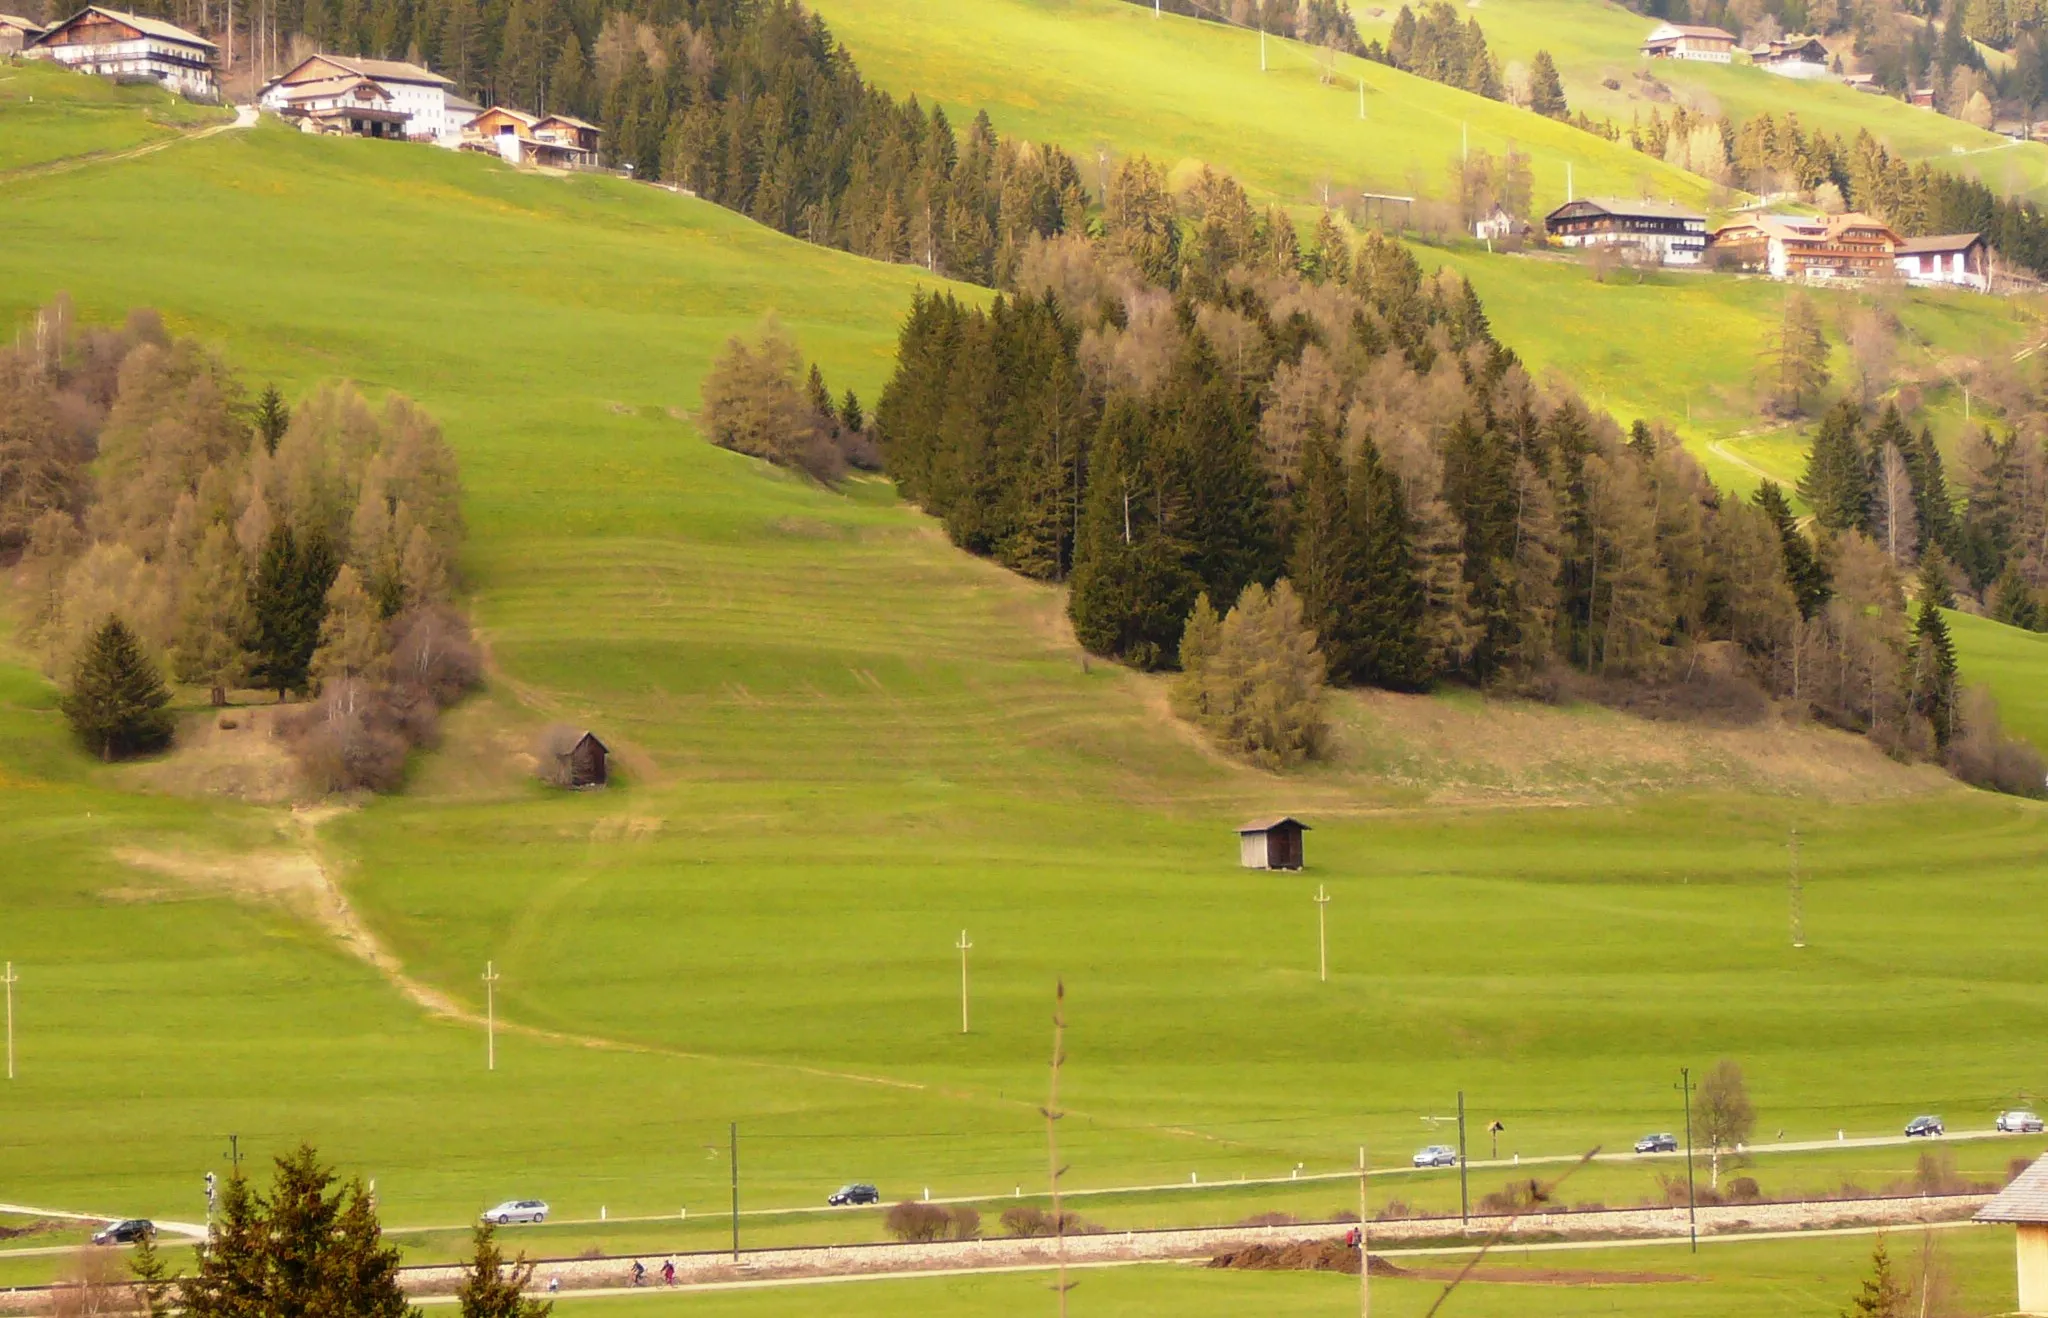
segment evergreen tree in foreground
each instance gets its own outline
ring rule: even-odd
[[[340,1185],[309,1146],[278,1159],[270,1194],[258,1196],[239,1175],[228,1180],[213,1235],[197,1251],[198,1272],[179,1285],[179,1302],[188,1318],[418,1318],[398,1286],[399,1251],[384,1243],[371,1200],[359,1180]]]
[[[174,723],[168,708],[170,696],[156,667],[143,652],[135,636],[119,618],[110,615],[86,646],[79,659],[69,689],[62,695],[60,706],[78,737],[107,761],[130,754],[151,752],[170,744]]]
[[[1529,87],[1529,109],[1536,113],[1553,118],[1565,118],[1569,112],[1564,89],[1553,58],[1547,50],[1538,50],[1532,60]]]
[[[1893,1273],[1884,1237],[1880,1234],[1873,1250],[1871,1275],[1862,1282],[1858,1294],[1843,1312],[1842,1318],[1899,1318],[1904,1313],[1908,1297],[1907,1292]]]
[[[553,1308],[552,1303],[527,1299],[523,1293],[532,1280],[535,1266],[522,1255],[508,1266],[495,1240],[493,1226],[481,1222],[474,1230],[474,1254],[457,1291],[457,1301],[462,1318],[548,1318]]]
[[[1832,592],[1828,571],[1812,544],[1798,528],[1788,502],[1776,482],[1763,480],[1754,497],[1755,504],[1769,516],[1776,528],[1782,548],[1787,583],[1791,588],[1802,618],[1811,619],[1824,607]]]
[[[1947,747],[1957,730],[1957,665],[1953,643],[1939,608],[1932,601],[1922,600],[1915,619],[1910,698],[1912,710],[1930,724],[1937,746]]]
[[[256,429],[268,452],[274,455],[279,441],[290,426],[291,410],[274,384],[267,384],[257,403],[254,417]]]
[[[313,536],[302,545],[289,526],[281,524],[272,532],[259,560],[250,602],[255,622],[251,676],[282,698],[288,693],[307,689],[311,661],[319,644],[327,594],[338,568],[324,538]]]
[[[1859,420],[1854,404],[1844,399],[1828,411],[1817,428],[1809,453],[1807,468],[1797,490],[1813,511],[1817,523],[1831,531],[1866,530],[1873,496],[1870,472],[1858,435]]]

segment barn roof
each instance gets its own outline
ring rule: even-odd
[[[0,28],[12,28],[18,30],[31,37],[38,36],[45,30],[41,24],[16,15],[0,12]]]
[[[2048,1224],[2048,1156],[2038,1159],[1995,1196],[1974,1215],[1974,1220],[1984,1222],[2026,1224]]]
[[[1236,831],[1240,834],[1262,833],[1269,832],[1285,824],[1291,824],[1306,831],[1312,827],[1292,817],[1282,816],[1249,821],[1239,826]]]
[[[1619,217],[1669,219],[1705,221],[1702,213],[1677,204],[1658,200],[1589,196],[1568,201],[1549,214],[1549,219],[1595,213],[1604,213]]]
[[[593,745],[599,750],[608,753],[608,747],[591,732],[585,731],[571,749],[581,748],[586,742]]]
[[[39,40],[46,40],[64,29],[95,13],[130,27],[146,36],[216,51],[215,44],[187,30],[167,22],[97,5],[90,5],[62,21],[51,26]]]
[[[1921,253],[1952,252],[1965,250],[1981,241],[1979,233],[1958,233],[1960,234],[1932,235],[1902,239],[1896,249],[1899,254],[1906,255]]]

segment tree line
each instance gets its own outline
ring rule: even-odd
[[[27,602],[21,636],[67,689],[66,705],[83,737],[105,756],[162,745],[169,733],[151,684],[161,672],[208,690],[216,706],[236,687],[321,697],[319,706],[293,722],[293,747],[324,787],[392,786],[409,747],[431,738],[436,712],[476,678],[466,626],[451,607],[454,559],[463,534],[457,461],[430,417],[400,395],[375,408],[350,386],[324,387],[292,408],[274,388],[252,398],[231,367],[193,340],[172,338],[152,312],[134,312],[120,329],[77,325],[67,299],[43,309],[17,346],[0,351],[0,550],[16,555]],[[156,711],[130,720],[112,717],[125,703]]]
[[[886,469],[959,545],[1036,579],[1069,583],[1069,616],[1085,648],[1151,670],[1209,661],[1229,635],[1290,635],[1280,618],[1296,608],[1330,681],[1409,691],[1451,680],[1504,690],[1553,690],[1560,679],[1661,690],[1728,680],[1873,735],[1898,753],[1941,756],[1965,724],[1938,610],[1908,620],[1899,568],[1864,525],[1805,533],[1775,488],[1744,501],[1717,489],[1662,427],[1638,421],[1625,433],[1563,386],[1540,387],[1496,338],[1472,289],[1449,271],[1426,277],[1403,245],[1372,231],[1275,265],[1270,234],[1217,274],[1182,271],[1171,288],[1143,272],[1127,243],[1067,236],[1028,245],[1013,294],[980,309],[941,294],[917,294],[900,334],[897,366],[874,411]],[[1261,732],[1232,737],[1245,754],[1285,756]],[[1208,709],[1202,678],[1182,683],[1188,709]],[[1238,699],[1222,716],[1241,729],[1253,704]],[[1252,606],[1235,630],[1217,609]]]

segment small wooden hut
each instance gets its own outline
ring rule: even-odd
[[[1237,831],[1240,838],[1241,863],[1245,868],[1274,870],[1298,870],[1304,867],[1303,833],[1310,827],[1291,817],[1279,817],[1250,821],[1240,826]]]
[[[608,749],[593,733],[585,731],[569,750],[562,753],[566,786],[574,788],[605,786],[608,779]]]

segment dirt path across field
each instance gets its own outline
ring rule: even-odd
[[[234,120],[191,131],[175,129],[170,136],[153,140],[138,146],[115,151],[87,153],[26,166],[10,171],[0,171],[0,180],[13,182],[65,172],[90,165],[112,163],[139,158],[181,143],[203,140],[226,132],[251,128],[258,122],[260,115],[254,106],[237,106]]]

